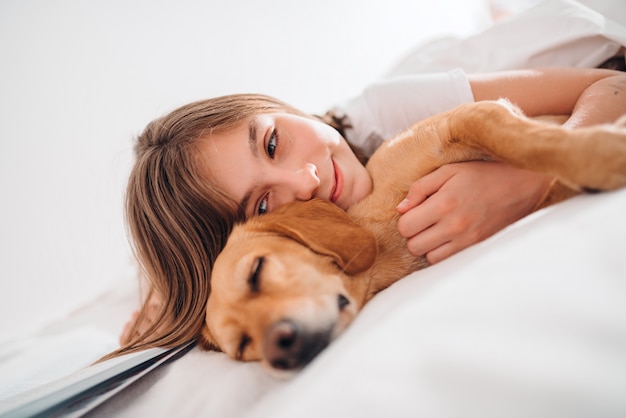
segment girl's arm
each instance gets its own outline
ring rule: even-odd
[[[573,115],[566,125],[572,127],[614,122],[617,118],[626,112],[626,74],[618,71],[598,69],[560,68],[509,71],[496,73],[472,75],[468,76],[475,101],[490,100],[506,98],[518,106],[529,116],[554,115]]]
[[[407,245],[410,252],[417,256],[425,254],[431,263],[436,263],[459,251],[492,235],[508,225],[532,212],[552,183],[552,178],[542,174],[522,170],[500,163],[469,162],[444,166],[413,184],[404,202],[399,205],[398,210],[402,215],[398,223],[399,232],[408,239]],[[493,100],[504,97],[516,104],[529,116],[556,114],[572,114],[564,126],[575,127],[615,121],[621,115],[626,114],[626,77],[624,73],[607,70],[581,69],[560,69],[523,70],[471,76],[470,83],[476,101]]]

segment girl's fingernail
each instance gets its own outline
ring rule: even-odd
[[[405,207],[409,202],[409,200],[405,198],[405,199],[398,204],[396,208],[397,209],[401,209]]]

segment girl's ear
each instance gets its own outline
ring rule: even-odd
[[[353,275],[364,271],[372,266],[377,256],[377,245],[373,233],[355,223],[343,210],[332,203],[321,199],[313,199],[308,201],[299,201],[288,204],[271,213],[255,219],[258,228],[270,232],[276,233],[294,240],[306,246],[316,253],[332,257],[347,274]]]

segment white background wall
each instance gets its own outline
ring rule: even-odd
[[[359,92],[369,82],[384,74],[401,55],[420,43],[438,35],[473,33],[488,22],[484,0],[379,0],[328,0],[306,1],[285,0],[177,1],[141,0],[0,0],[0,340],[62,317],[122,280],[135,280],[122,216],[122,196],[132,157],[132,139],[152,119],[188,101],[235,92],[258,92],[274,95],[307,111],[318,112]]]

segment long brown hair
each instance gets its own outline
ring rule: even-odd
[[[211,133],[222,133],[236,128],[259,113],[285,112],[312,117],[276,99],[263,95],[241,94],[218,97],[185,105],[149,123],[135,143],[135,163],[130,175],[126,193],[126,219],[135,255],[148,282],[149,293],[129,334],[133,337],[120,348],[103,359],[152,347],[169,347],[191,341],[198,337],[204,320],[205,307],[210,291],[210,274],[215,259],[223,247],[234,224],[245,219],[242,208],[213,184],[206,176],[206,161],[202,159],[198,148],[200,139]],[[147,319],[150,300],[154,292],[159,300],[156,318],[148,321],[151,325],[140,333],[138,327]]]

